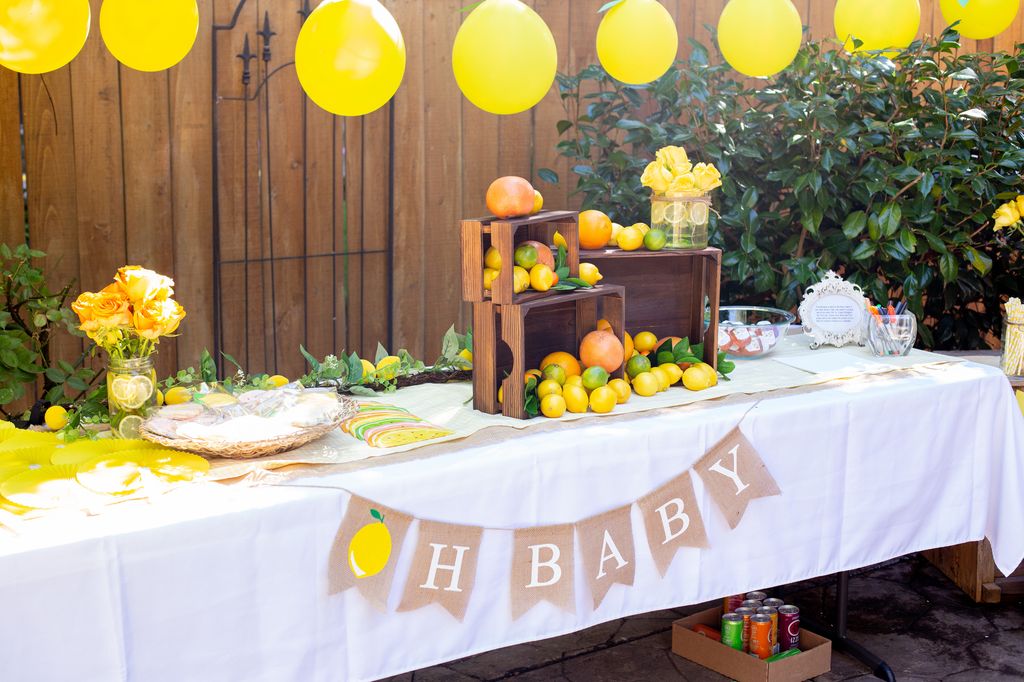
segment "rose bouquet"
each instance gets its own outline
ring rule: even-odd
[[[81,330],[110,356],[107,375],[108,403],[113,434],[125,438],[138,438],[138,429],[149,409],[156,405],[156,377],[152,357],[161,338],[174,334],[185,315],[184,308],[172,298],[174,282],[170,278],[137,266],[127,266],[118,270],[113,283],[98,292],[84,292],[71,306],[79,318]]]
[[[709,193],[722,185],[721,174],[713,164],[700,163],[693,165],[683,147],[669,146],[659,150],[654,161],[647,165],[641,179],[641,183],[652,190],[652,205],[651,228],[663,230],[668,237],[667,247],[681,249],[701,249],[707,246],[707,230],[710,207]]]
[[[994,228],[997,232],[1005,228],[1024,231],[1024,195],[1019,195],[1015,199],[1000,206],[992,216],[995,221]]]

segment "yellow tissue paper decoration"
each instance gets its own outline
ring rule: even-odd
[[[115,58],[123,64],[138,71],[151,72],[165,70],[179,63],[191,50],[197,37],[199,22],[197,0],[103,0],[99,18],[101,35],[108,49]]]
[[[553,35],[541,17],[532,9],[518,0],[485,0],[467,16],[457,34],[452,51],[452,65],[457,84],[467,99],[479,108],[492,114],[509,115],[528,110],[540,102],[551,88],[557,71],[557,50]]]
[[[89,0],[1,0],[0,5],[0,65],[20,73],[35,74],[51,72],[68,64],[81,50],[88,36],[91,23]]]
[[[790,0],[731,0],[721,14],[718,26],[718,37],[719,45],[726,60],[734,69],[745,75],[755,77],[767,77],[780,72],[792,63],[801,46],[803,27],[799,13]]]
[[[658,79],[670,69],[677,55],[678,47],[678,33],[674,22],[667,9],[656,0],[625,0],[606,12],[597,31],[596,49],[601,64],[612,77],[629,84],[644,84]]]
[[[1020,0],[955,0],[940,0],[940,8],[946,23],[951,25],[957,21],[961,22],[954,28],[962,37],[973,39],[985,39],[997,36],[1011,26],[1020,8]]]
[[[295,53],[296,70],[302,88],[317,105],[331,113],[344,116],[359,116],[373,112],[388,102],[397,91],[403,79],[406,66],[406,48],[400,28],[391,13],[377,0],[325,0],[308,17],[300,30]]]
[[[897,50],[884,53],[890,57],[911,44],[920,29],[921,11],[919,0],[838,0],[835,8],[834,23],[837,38],[845,42],[844,48],[849,52],[864,51],[874,51],[897,48]],[[855,46],[854,40],[860,41],[861,45]]]
[[[77,467],[77,481],[92,492],[121,496],[137,492],[145,486],[151,477],[166,484],[191,481],[209,471],[209,462],[201,457],[186,452],[147,449],[126,451],[98,456]]]
[[[38,509],[54,509],[79,499],[83,491],[76,480],[77,467],[73,465],[51,465],[27,470],[12,476],[0,484],[0,496],[17,505]]]

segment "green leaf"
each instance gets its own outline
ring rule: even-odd
[[[364,377],[363,370],[363,364],[357,354],[354,352],[346,358],[347,369],[346,379],[349,384],[356,384],[362,381]]]
[[[79,391],[86,391],[89,387],[87,383],[83,380],[77,376],[72,375],[67,378],[67,385],[73,389]]]
[[[375,365],[380,363],[380,361],[389,356],[387,349],[378,341],[374,363]]]
[[[314,373],[318,373],[321,369],[321,365],[317,359],[311,355],[305,347],[300,344],[300,352]]]
[[[860,236],[867,225],[867,216],[864,211],[855,211],[847,216],[843,224],[842,229],[843,234],[849,239],[853,239]]]
[[[348,387],[349,392],[353,395],[356,395],[366,397],[376,397],[377,393],[373,390],[365,386],[353,385]]]
[[[993,262],[991,258],[983,253],[973,248],[968,248],[967,251],[972,267],[982,275],[987,275],[990,270],[991,270]]]
[[[483,3],[484,0],[479,0],[478,2],[474,2],[459,9],[459,12],[462,13],[470,12],[478,6]]]
[[[593,286],[587,282],[581,279],[577,278],[567,278],[567,282],[575,285],[579,288],[584,288],[586,289],[593,288]]]
[[[56,384],[61,384],[67,379],[67,375],[61,370],[55,367],[50,367],[45,370],[45,376],[51,381]]]
[[[545,182],[556,185],[559,183],[559,176],[554,170],[547,168],[540,168],[537,172],[538,177]],[[563,123],[569,123],[565,121],[559,121],[559,134],[564,133],[568,128],[563,129],[561,125]]]
[[[458,337],[453,324],[446,332],[442,341],[442,357],[451,360],[457,357],[460,350]]]
[[[383,523],[384,517],[382,513],[378,510],[374,508],[371,508],[370,513],[371,516],[378,521]]]
[[[854,250],[851,256],[853,260],[860,261],[865,260],[873,256],[877,250],[874,244],[870,242],[861,242]]]
[[[956,258],[951,252],[942,253],[939,259],[940,271],[943,280],[948,284],[956,281],[958,274],[958,266]]]
[[[889,237],[893,236],[899,229],[902,211],[899,205],[895,203],[888,203],[883,209],[879,215],[879,225],[884,236]]]

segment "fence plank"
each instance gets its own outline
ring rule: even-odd
[[[571,173],[568,159],[558,154],[556,146],[559,141],[572,136],[571,130],[563,136],[557,132],[557,122],[566,118],[558,88],[557,81],[534,112],[533,165],[533,175],[531,180],[536,188],[544,195],[546,208],[565,209],[569,207],[569,198]],[[570,61],[570,44],[571,36],[569,3],[559,0],[535,0],[535,8],[545,20],[552,31],[558,48],[558,68],[561,73],[572,73]],[[542,167],[554,170],[559,179],[558,184],[551,184],[541,180],[537,173]]]
[[[362,220],[359,226],[361,248],[367,255],[349,260],[354,264],[358,261],[360,271],[358,281],[362,296],[358,299],[360,308],[360,323],[358,340],[361,351],[353,348],[362,357],[372,358],[378,341],[389,347],[393,345],[394,329],[390,319],[392,307],[389,302],[393,285],[390,275],[391,263],[385,252],[393,247],[389,226],[395,215],[390,206],[392,200],[391,159],[393,140],[391,134],[394,106],[387,106],[362,118],[362,139],[361,174],[359,181]],[[355,280],[355,267],[351,274]]]
[[[0,241],[12,245],[25,242],[25,211],[22,172],[22,156],[20,126],[20,115],[21,101],[19,89],[19,76],[14,72],[0,67]]]
[[[344,284],[335,280],[335,257],[331,254],[337,249],[334,225],[335,207],[335,186],[340,180],[335,178],[335,134],[336,118],[307,99],[303,104],[307,128],[305,144],[306,152],[305,188],[307,233],[305,252],[307,259],[304,284],[306,316],[303,338],[308,350],[319,357],[336,352],[334,316],[337,309],[338,290]]]

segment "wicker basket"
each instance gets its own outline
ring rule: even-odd
[[[144,423],[140,429],[141,438],[170,448],[192,452],[210,458],[241,459],[253,459],[277,454],[296,449],[328,434],[357,413],[359,407],[355,401],[344,396],[338,396],[343,406],[339,416],[332,422],[302,430],[292,435],[266,440],[227,443],[223,441],[181,438],[169,438],[149,431]]]

